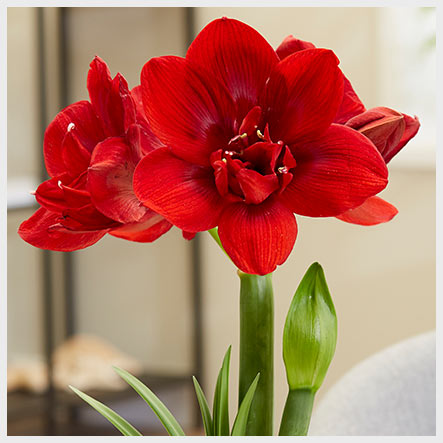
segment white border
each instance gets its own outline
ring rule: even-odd
[[[227,0],[222,2],[198,1],[139,1],[129,0],[125,2],[116,0],[100,1],[79,0],[75,1],[43,1],[7,0],[0,5],[0,40],[1,44],[0,57],[0,89],[1,93],[0,116],[1,155],[0,160],[0,194],[2,215],[0,225],[2,236],[0,262],[0,425],[0,441],[26,442],[31,439],[37,441],[46,441],[50,440],[107,442],[118,437],[6,437],[7,412],[6,401],[7,297],[6,298],[7,284],[6,278],[7,274],[6,232],[7,222],[6,214],[7,200],[6,196],[7,158],[6,151],[7,141],[6,108],[7,74],[7,39],[7,7],[34,7],[38,6],[55,7],[67,6],[72,7],[136,7],[182,7],[186,6],[203,7],[219,6],[234,7],[276,7],[289,6],[330,7],[405,7],[409,6],[420,7],[437,7],[437,42],[440,38],[439,25],[443,26],[443,5],[438,5],[438,1],[402,0],[298,0],[275,0],[271,2],[263,0]],[[300,437],[316,440],[339,442],[344,440],[353,441],[357,440],[376,441],[403,442],[429,440],[436,440],[440,434],[441,427],[438,418],[443,416],[441,384],[437,378],[437,436],[433,437]],[[436,303],[437,325],[437,343],[440,343],[440,333],[439,320],[443,317],[441,312],[442,304],[438,299],[442,296],[440,272],[443,273],[441,263],[442,237],[438,228],[437,229],[436,257],[437,261],[437,292]],[[441,147],[436,149],[437,179],[437,227],[442,223],[441,210],[442,212],[443,180],[439,172],[443,166],[443,158],[440,151]],[[437,122],[443,122],[443,89],[439,87],[437,93]],[[437,43],[437,79],[442,80],[442,51],[441,44]],[[437,374],[441,373],[443,369],[441,350],[437,355]],[[254,442],[267,441],[276,437],[254,437]],[[196,441],[206,437],[183,437],[189,441]],[[224,439],[232,443],[232,437],[216,437],[218,442]],[[279,441],[292,441],[293,437],[279,437]],[[437,132],[437,148],[441,143],[441,133]],[[164,439],[169,437],[139,437],[137,438]],[[420,235],[420,226],[417,231],[410,235]]]

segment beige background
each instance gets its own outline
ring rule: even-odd
[[[285,315],[300,278],[313,261],[319,261],[324,268],[338,314],[339,334],[336,354],[319,396],[347,370],[362,359],[399,340],[435,328],[435,171],[434,162],[435,136],[433,96],[422,95],[428,114],[422,118],[423,130],[390,165],[390,185],[381,195],[399,208],[399,215],[389,224],[366,228],[347,224],[335,219],[314,219],[298,217],[299,235],[294,249],[286,264],[275,272],[276,422],[280,416],[287,389],[281,354],[281,338]],[[108,237],[89,249],[76,253],[78,330],[100,335],[141,360],[148,368],[168,372],[188,371],[191,365],[191,327],[190,244],[174,229],[152,245],[135,244]],[[342,68],[367,106],[385,105],[416,114],[418,91],[407,100],[404,93],[392,91],[398,82],[388,73],[399,72],[402,61],[394,60],[383,41],[396,38],[387,12],[379,8],[203,8],[196,11],[196,29],[200,29],[213,18],[225,15],[245,21],[258,29],[274,47],[288,34],[334,49],[341,61]],[[127,9],[74,8],[70,13],[69,30],[69,81],[71,102],[86,98],[86,76],[89,63],[96,53],[107,61],[113,75],[119,70],[135,87],[142,64],[150,57],[167,54],[184,55],[184,10],[175,8]],[[27,8],[8,8],[8,162],[9,194],[25,179],[35,179],[41,147],[38,137],[36,68],[35,11]],[[238,364],[238,279],[234,269],[207,234],[203,234],[203,249],[205,390],[211,399],[217,372],[227,345],[233,344],[231,376],[231,408],[235,408]],[[10,360],[42,356],[41,315],[39,304],[39,251],[24,243],[16,234],[17,225],[31,213],[22,210],[8,216],[8,356]],[[420,68],[420,60],[414,68],[432,91],[436,79]],[[59,109],[52,101],[52,118]]]

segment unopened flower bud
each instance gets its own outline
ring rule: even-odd
[[[335,351],[337,335],[337,321],[334,306],[325,279],[323,269],[318,263],[314,263],[309,268],[297,289],[289,309],[285,324],[283,338],[283,354],[290,391],[300,389],[306,389],[315,392],[320,388]]]

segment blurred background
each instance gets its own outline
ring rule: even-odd
[[[238,305],[239,282],[234,268],[207,233],[200,234],[192,241],[185,241],[175,227],[153,244],[130,243],[108,236],[88,249],[67,254],[41,251],[23,242],[16,233],[19,224],[37,208],[30,193],[45,177],[42,155],[42,138],[45,127],[65,105],[87,98],[86,79],[89,64],[96,54],[109,64],[112,75],[121,72],[132,87],[138,84],[141,67],[151,57],[172,54],[183,56],[191,40],[210,20],[225,15],[251,24],[275,47],[289,34],[335,51],[341,61],[340,66],[367,107],[386,106],[419,117],[422,125],[418,134],[390,164],[390,183],[381,196],[396,206],[400,213],[388,224],[364,228],[336,220],[298,217],[299,236],[290,258],[274,275],[275,303],[275,414],[277,427],[287,392],[281,345],[284,320],[295,289],[308,266],[315,260],[323,265],[337,311],[339,327],[336,353],[317,400],[351,367],[376,352],[403,339],[435,329],[435,8],[8,8],[8,428],[8,435],[120,435],[100,416],[65,389],[68,383],[87,391],[125,416],[144,434],[165,434],[153,413],[132,392],[121,387],[109,367],[116,362],[138,374],[167,405],[190,435],[202,433],[190,375],[196,374],[211,402],[216,378],[225,350],[232,343],[230,407],[232,417],[237,401],[239,316]]]

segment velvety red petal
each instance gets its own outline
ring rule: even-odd
[[[93,108],[101,120],[106,136],[116,136],[123,135],[127,127],[136,121],[136,111],[134,102],[129,91],[127,83],[123,76],[119,74],[112,80],[107,64],[101,58],[96,56],[90,65],[90,69],[88,73],[87,86]]]
[[[351,209],[336,217],[343,221],[354,224],[369,226],[387,222],[391,220],[399,211],[391,204],[380,198],[380,197],[375,196],[369,198],[361,205],[353,209]]]
[[[330,216],[336,216],[350,209],[357,207],[370,197],[377,194],[386,187],[388,174],[385,162],[376,148],[367,138],[356,131],[347,127],[333,124],[321,137],[308,143],[298,145],[292,149],[297,164],[295,168],[291,170],[293,177],[292,181],[280,196],[281,201],[290,209],[297,214],[315,217]]]
[[[279,56],[280,60],[282,60],[290,55],[294,53],[302,50],[315,48],[315,45],[313,43],[301,40],[296,38],[289,34],[281,43],[276,50],[277,55]]]
[[[128,223],[110,231],[109,233],[113,236],[127,240],[139,242],[152,242],[168,231],[173,226],[160,215],[151,210],[147,210],[144,217],[140,221],[132,223]]]
[[[45,163],[48,174],[52,177],[65,173],[67,170],[63,156],[63,142],[65,137],[68,132],[74,132],[79,143],[87,150],[91,152],[99,141],[103,140],[104,136],[100,123],[90,103],[86,101],[81,101],[73,104],[60,111],[46,129],[44,139],[44,155]]]
[[[31,217],[20,225],[18,232],[22,239],[34,246],[39,248],[57,251],[71,251],[85,248],[94,244],[106,234],[107,230],[102,230],[85,233],[81,233],[73,231],[68,231],[62,227],[58,228],[60,225],[60,215],[49,211],[43,208],[39,208]]]
[[[240,122],[252,107],[258,103],[258,99],[262,92],[271,70],[278,62],[278,58],[274,50],[268,43],[256,30],[242,22],[224,17],[210,23],[197,35],[187,52],[186,59],[208,70],[216,77],[222,81],[229,91],[238,107],[238,117]]]
[[[134,193],[132,181],[135,168],[141,157],[141,152],[126,143],[124,138],[120,137],[111,137],[100,143],[96,146],[91,159],[91,165],[88,171],[88,188],[90,192],[92,201],[97,209],[108,217],[119,222],[124,223],[136,222],[145,216],[147,209],[137,198]]]
[[[324,49],[308,49],[293,54],[278,63],[272,72],[265,91],[265,102],[264,109],[267,109],[267,116],[271,137],[274,142],[281,140],[287,144],[309,140],[311,138],[322,134],[331,124],[340,104],[343,93],[343,75],[337,65],[339,61],[332,51]]]
[[[246,273],[264,275],[274,271],[277,265],[281,265],[286,260],[293,248],[297,234],[297,225],[294,215],[280,203],[271,198],[258,205],[249,205],[242,203],[236,203],[227,207],[220,218],[218,233],[224,248],[235,264],[239,269]]]
[[[365,107],[357,95],[352,86],[349,80],[344,76],[344,87],[342,100],[334,119],[334,123],[340,124],[344,124],[351,118],[365,111]]]
[[[204,231],[216,226],[223,207],[223,201],[217,191],[214,181],[212,169],[191,164],[176,157],[166,148],[159,148],[143,158],[136,168],[134,175],[134,190],[138,199],[151,209],[162,215],[172,223],[182,229],[193,232]]]
[[[179,57],[168,56],[152,59],[145,64],[141,76],[141,83],[145,110],[153,131],[160,140],[167,146],[171,148],[175,155],[192,163],[207,166],[209,162],[210,153],[226,145],[233,136],[233,128],[235,117],[235,106],[225,87],[218,81],[195,69],[184,59]]]

